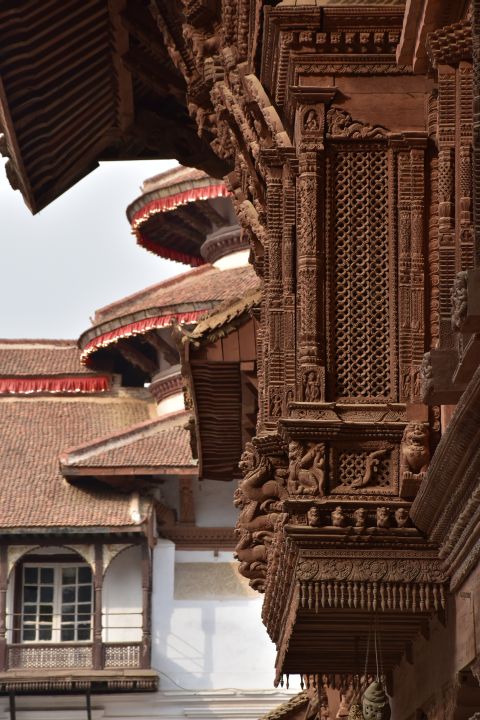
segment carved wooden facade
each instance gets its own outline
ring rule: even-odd
[[[221,4],[183,2],[183,34],[192,44],[180,48],[168,30],[169,8],[156,3],[171,58],[181,52],[192,112],[202,137],[207,130],[217,136],[211,147],[233,168],[227,179],[245,237],[249,239],[254,267],[263,281],[257,348],[259,407],[256,437],[246,445],[240,465],[243,475],[236,498],[242,510],[238,524],[240,569],[265,596],[263,618],[278,651],[276,677],[295,672],[313,677],[329,670],[351,678],[362,668],[373,613],[379,616],[388,645],[383,660],[386,674],[401,660],[407,646],[433,612],[443,616],[449,579],[435,547],[413,526],[408,510],[424,478],[441,433],[440,408],[446,397],[430,394],[428,407],[422,404],[430,370],[424,355],[453,349],[450,296],[455,273],[474,267],[472,160],[472,60],[471,19],[466,7],[447,10],[426,43],[423,69],[407,60],[409,18],[397,4],[382,7],[302,6],[281,3],[275,7],[226,1]]]

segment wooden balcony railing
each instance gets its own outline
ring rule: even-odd
[[[7,670],[80,669],[92,669],[94,665],[94,643],[88,643],[36,643],[34,644],[13,644],[7,646]],[[102,669],[138,669],[142,667],[141,643],[102,643]]]

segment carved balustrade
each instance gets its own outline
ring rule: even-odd
[[[27,670],[68,669],[72,670],[93,669],[93,643],[77,643],[73,644],[63,643],[54,644],[50,643],[37,644],[11,644],[7,646],[7,670]],[[102,643],[102,669],[141,668],[141,643],[119,643]]]

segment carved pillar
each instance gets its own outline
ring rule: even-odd
[[[468,62],[460,62],[458,71],[457,128],[457,147],[459,147],[459,156],[457,160],[458,195],[457,250],[457,270],[464,270],[474,267],[474,230],[472,222],[472,65]]]
[[[152,571],[151,552],[146,542],[142,546],[142,636],[141,657],[140,662],[143,669],[150,668],[151,658],[151,601],[152,579]]]
[[[93,629],[93,669],[103,669],[103,664],[102,624],[102,601],[103,579],[103,548],[101,543],[95,543],[94,550],[95,567],[94,568],[94,606]]]
[[[7,653],[6,630],[6,603],[8,579],[8,548],[5,544],[0,547],[0,672],[6,671],[7,667]]]
[[[472,32],[473,42],[473,196],[475,239],[475,264],[477,267],[480,262],[480,0],[473,0],[473,16],[472,20],[473,24]]]
[[[455,156],[456,82],[455,69],[446,65],[438,65],[438,86],[439,90],[438,113],[438,185],[439,219],[438,231],[439,237],[439,273],[440,277],[439,298],[440,322],[440,342],[443,347],[453,346],[450,316],[451,312],[450,290],[453,284],[455,273],[455,210],[454,199],[455,177]]]
[[[299,163],[297,186],[297,292],[299,323],[297,330],[299,376],[298,380],[302,400],[325,400],[325,301],[324,296],[325,274],[325,242],[324,203],[325,189],[323,185],[325,158],[324,138],[326,103],[332,101],[336,91],[332,88],[298,88],[293,89],[297,104],[295,123],[295,141]]]
[[[425,349],[424,266],[424,255],[425,239],[424,235],[425,159],[426,138],[407,139],[407,143],[414,146],[400,153],[398,159],[398,198],[399,234],[399,320],[400,398],[405,401],[420,402],[420,367]]]
[[[282,187],[283,191],[283,238],[282,242],[283,250],[283,277],[284,341],[284,361],[286,404],[290,401],[296,399],[296,350],[295,341],[296,335],[295,312],[295,264],[294,260],[295,240],[295,211],[296,207],[295,190],[295,177],[292,163],[285,163],[283,167]]]
[[[268,417],[272,420],[276,420],[284,413],[284,392],[283,347],[284,343],[282,297],[282,255],[283,221],[282,170],[277,157],[267,159],[267,201],[268,255],[268,277],[265,290],[266,294],[268,345],[268,362],[264,367],[266,387],[268,391]]]
[[[192,478],[188,477],[184,477],[179,480],[180,502],[180,508],[179,519],[181,523],[195,524],[195,508],[192,484]]]

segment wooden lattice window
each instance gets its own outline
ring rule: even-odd
[[[340,149],[331,155],[331,183],[332,213],[331,217],[332,259],[332,364],[334,383],[332,390],[335,398],[364,398],[382,400],[391,398],[391,316],[388,184],[388,156],[386,150],[378,146],[371,149]]]
[[[91,641],[93,589],[91,568],[85,564],[59,564],[43,565],[33,564],[23,564],[22,573],[21,602],[21,625],[20,630],[21,642],[70,642]]]

